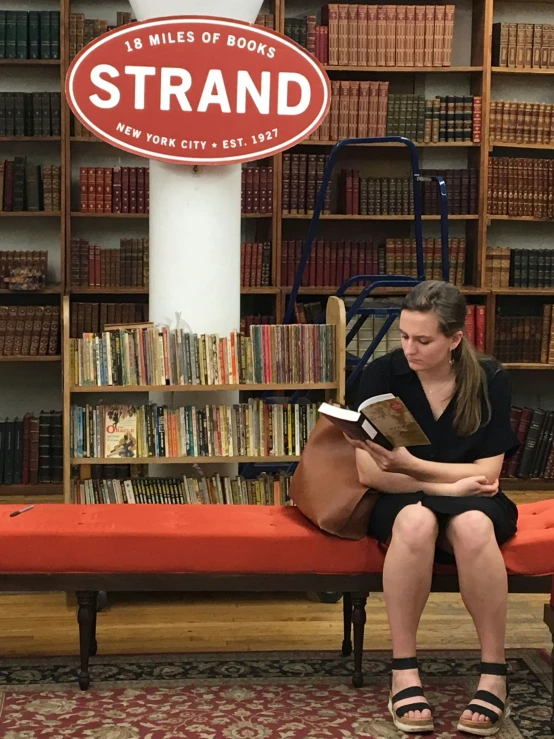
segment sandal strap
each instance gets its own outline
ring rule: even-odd
[[[481,662],[480,669],[481,674],[485,674],[501,676],[507,676],[508,672],[508,667],[506,663],[499,663]]]
[[[482,715],[483,715],[489,719],[492,724],[496,723],[502,716],[489,709],[480,705],[472,703],[468,705],[466,710]]]
[[[409,698],[416,697],[424,697],[424,693],[422,688],[418,686],[414,686],[403,689],[392,696],[392,702],[395,703],[402,700]]]
[[[413,686],[402,690],[395,694],[391,699],[393,704],[405,699],[415,697],[423,697],[425,701],[416,702],[404,705],[395,710],[396,715],[400,718],[411,711],[415,711],[432,710],[429,704],[425,699],[423,689],[419,686]]]
[[[407,713],[411,711],[416,711],[431,710],[429,704],[425,702],[418,703],[414,703],[403,706],[395,710],[396,715],[401,718]]]
[[[505,704],[499,697],[492,693],[486,690],[478,690],[474,696],[473,700],[481,700],[486,702],[498,708],[503,712],[505,708]]]
[[[417,657],[410,657],[406,658],[392,658],[392,670],[399,670],[418,669],[418,661]]]

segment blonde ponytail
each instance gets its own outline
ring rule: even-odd
[[[454,418],[454,424],[459,434],[463,436],[470,436],[478,430],[483,422],[481,402],[474,402],[484,397],[487,409],[487,417],[485,423],[489,422],[491,415],[491,408],[488,393],[486,376],[479,360],[478,355],[473,345],[463,336],[460,343],[453,353],[454,367],[456,382],[457,394]]]

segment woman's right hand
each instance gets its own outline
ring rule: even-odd
[[[450,484],[451,493],[454,497],[481,496],[490,497],[496,495],[498,491],[499,483],[498,479],[492,483],[488,483],[486,476],[473,476],[471,477],[463,478],[455,482]]]

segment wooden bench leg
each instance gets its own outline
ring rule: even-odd
[[[353,606],[352,613],[352,620],[354,627],[354,671],[352,683],[355,688],[363,687],[363,676],[362,667],[364,634],[364,629],[366,621],[366,614],[365,607],[369,593],[364,593],[356,593],[352,595],[352,602]]]
[[[352,651],[352,642],[351,638],[352,622],[352,593],[343,593],[343,609],[344,631],[344,635],[342,645],[342,655],[346,657],[351,655]]]
[[[76,593],[78,604],[78,617],[80,644],[80,670],[78,678],[80,688],[85,691],[90,686],[89,663],[89,659],[95,647],[96,642],[95,633],[96,611],[96,605],[97,593],[89,591],[80,591]]]
[[[553,643],[554,645],[554,607],[548,602],[544,607],[544,622],[549,627],[551,634]],[[550,725],[551,723],[551,732],[554,733],[554,646],[551,654],[552,676],[552,711]]]

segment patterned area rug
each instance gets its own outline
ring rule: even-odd
[[[75,687],[76,659],[13,660],[0,662],[0,738],[8,739],[174,739],[398,739],[404,735],[392,726],[387,711],[389,653],[367,651],[364,663],[365,687],[355,690],[350,683],[352,661],[330,652],[273,653],[103,657],[92,659],[92,687],[84,693]],[[551,668],[547,655],[537,650],[512,650],[508,653],[513,715],[498,737],[502,739],[544,739],[549,736]],[[436,737],[444,739],[462,736],[455,729],[458,716],[476,687],[479,655],[471,651],[420,653],[423,682],[436,715]]]

